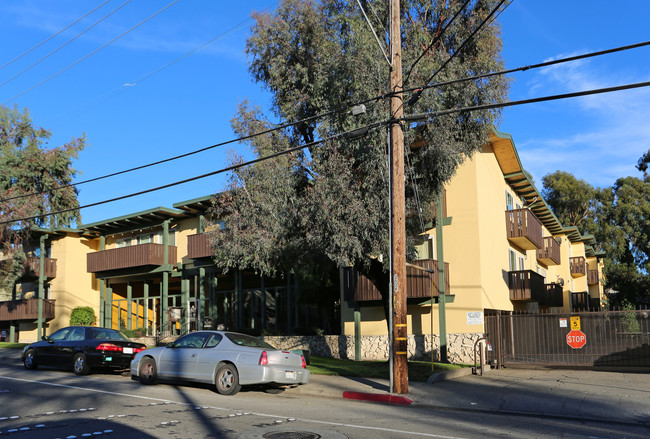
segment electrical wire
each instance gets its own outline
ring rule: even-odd
[[[444,26],[441,30],[434,38],[428,46],[412,64],[407,73],[405,79],[402,81],[404,85],[407,83],[413,70],[418,63],[438,41],[442,38],[448,26],[450,26],[460,14],[467,6],[472,0],[467,0],[458,10],[448,22]]]
[[[291,153],[318,145],[325,142],[335,140],[341,138],[352,138],[357,137],[360,132],[366,133],[371,129],[376,129],[383,125],[388,121],[383,121],[367,125],[363,128],[359,128],[334,135],[302,145],[294,147],[251,160],[233,165],[214,171],[193,177],[137,192],[81,206],[70,208],[33,216],[1,221],[0,224],[7,224],[22,221],[28,221],[36,219],[97,206],[138,196],[194,181],[238,169]]]
[[[600,94],[646,87],[650,86],[650,81],[646,82],[635,83],[618,86],[588,90],[577,92],[520,100],[489,104],[466,107],[451,109],[435,111],[429,113],[417,114],[402,117],[400,120],[406,122],[417,122],[428,121],[435,117],[463,112],[468,112],[489,109],[494,109],[527,104],[551,101]]]
[[[97,10],[112,0],[106,0],[106,1],[93,9],[89,12],[63,28],[54,34],[44,40],[31,48],[25,52],[4,64],[5,65],[0,66],[0,70],[1,70],[30,53],[36,49],[49,41],[66,30],[71,27]]]
[[[41,58],[11,77],[0,84],[0,88],[26,72],[46,59],[57,52],[62,49],[75,40],[80,37],[85,33],[89,31],[97,25],[108,18],[126,5],[132,1],[128,0],[127,1],[88,27],[78,34]]]
[[[98,52],[112,43],[135,29],[161,13],[179,1],[180,0],[175,0],[147,18],[129,29],[93,51],[73,63],[56,73],[8,100],[2,103],[3,106],[37,87],[45,83],[83,61],[94,54]]]
[[[168,162],[186,157],[218,147],[250,139],[259,135],[263,135],[298,124],[312,121],[342,112],[344,107],[340,107],[339,109],[321,113],[316,115],[293,122],[288,122],[260,132],[219,143],[183,154],[165,159],[90,179],[58,187],[57,190],[73,187],[132,172]],[[506,70],[452,80],[438,83],[422,87],[404,90],[404,92],[411,92],[429,88],[435,88],[447,85],[480,79],[522,71],[540,68],[574,61],[638,48],[650,45],[650,41],[645,41],[640,43],[569,57],[536,64],[528,65]],[[47,192],[36,192],[0,199],[0,202],[31,196],[42,195]],[[361,102],[355,105],[365,104],[385,98],[387,95],[383,95]]]

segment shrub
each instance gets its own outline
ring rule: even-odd
[[[77,325],[90,326],[95,324],[96,318],[95,312],[93,308],[89,306],[81,306],[73,309],[70,316],[70,325]]]

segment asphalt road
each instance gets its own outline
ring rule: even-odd
[[[19,362],[0,363],[0,437],[25,439],[101,437],[130,438],[237,438],[293,439],[312,438],[462,438],[497,437],[646,438],[650,436],[650,430],[642,425],[620,424],[597,420],[581,421],[555,416],[538,416],[444,408],[379,404],[311,394],[289,390],[279,394],[269,394],[257,389],[246,389],[234,396],[220,396],[209,386],[163,384],[144,386],[128,377],[113,373],[95,373],[81,378],[69,372],[50,369],[25,370]]]

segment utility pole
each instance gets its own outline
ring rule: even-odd
[[[407,284],[406,273],[405,198],[404,157],[404,138],[400,120],[403,114],[402,83],[401,35],[400,26],[400,0],[390,0],[390,89],[392,93],[390,103],[390,166],[391,192],[390,197],[391,207],[391,244],[392,326],[391,354],[392,366],[392,385],[391,392],[402,394],[408,393],[407,337],[407,319],[406,292]]]

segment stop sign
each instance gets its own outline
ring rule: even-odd
[[[583,347],[586,343],[586,335],[582,331],[578,330],[572,330],[567,334],[566,339],[568,345],[574,349],[579,349]]]

